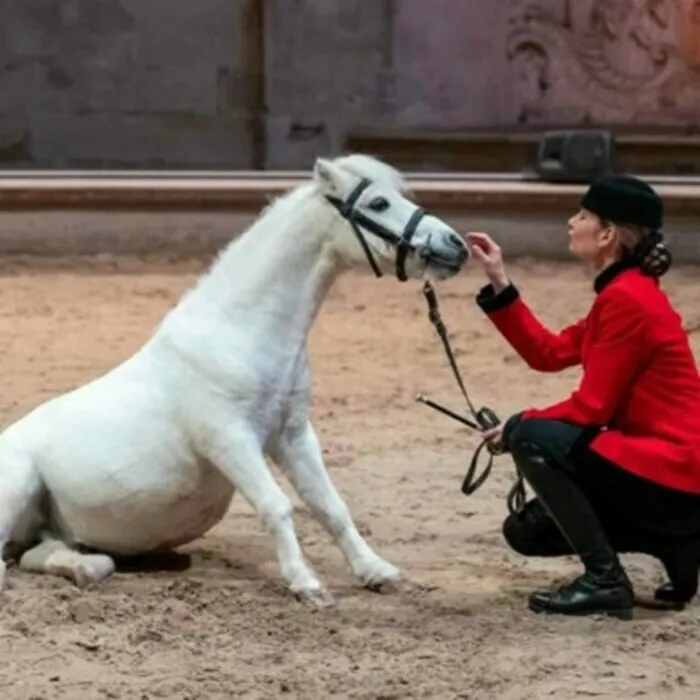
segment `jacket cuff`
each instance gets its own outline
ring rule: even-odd
[[[481,288],[477,294],[476,301],[481,310],[488,314],[503,309],[515,301],[519,296],[519,290],[511,283],[497,293],[496,293],[492,284],[488,284]]]

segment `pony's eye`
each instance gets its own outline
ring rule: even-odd
[[[389,202],[385,197],[379,196],[372,199],[368,205],[368,208],[376,212],[382,212],[386,210],[391,206]]]

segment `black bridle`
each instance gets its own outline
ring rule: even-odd
[[[363,191],[372,184],[370,180],[363,178],[353,190],[345,201],[331,195],[324,196],[350,224],[364,251],[372,270],[377,277],[381,277],[382,273],[373,256],[370,248],[360,228],[375,235],[391,244],[396,246],[396,276],[401,282],[408,279],[405,269],[405,264],[408,253],[414,249],[411,243],[412,238],[416,231],[419,223],[426,214],[424,209],[417,207],[409,219],[401,236],[394,233],[356,209],[355,206]]]

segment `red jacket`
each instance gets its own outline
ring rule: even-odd
[[[700,493],[700,378],[682,321],[655,278],[644,275],[638,268],[617,263],[600,274],[595,283],[596,298],[587,316],[556,334],[545,328],[530,310],[513,285],[495,295],[490,284],[479,292],[477,302],[503,336],[531,368],[544,372],[556,372],[575,365],[583,365],[583,375],[578,388],[566,399],[542,409],[530,408],[523,413],[523,418],[537,417],[562,421],[582,426],[601,426],[601,430],[589,445],[590,449],[624,469],[654,482],[686,492]]]

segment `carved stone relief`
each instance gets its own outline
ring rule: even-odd
[[[696,125],[700,123],[700,0],[562,0],[565,12],[556,16],[539,1],[513,0],[507,22],[507,55],[518,104],[518,122],[523,123],[615,123],[667,125]]]

